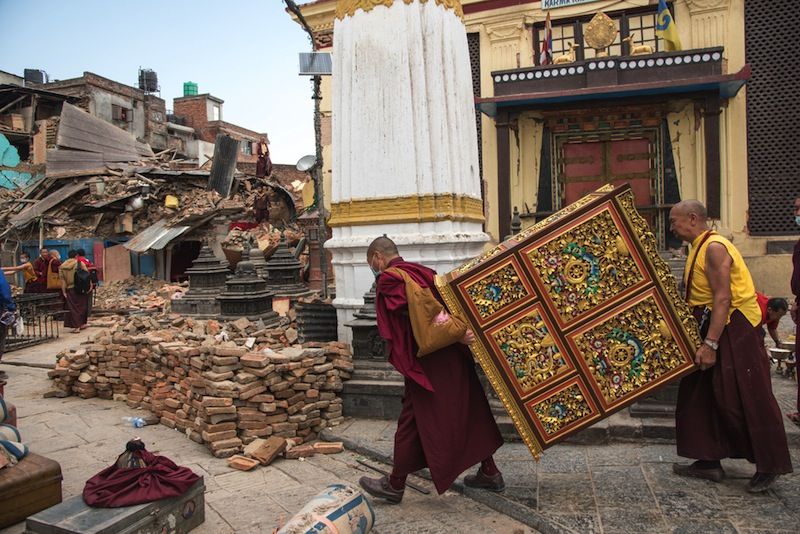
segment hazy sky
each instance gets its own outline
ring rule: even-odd
[[[183,95],[183,81],[198,83],[200,93],[209,93],[224,100],[223,119],[255,131],[269,133],[272,162],[293,164],[303,155],[314,153],[313,112],[310,79],[298,76],[298,53],[311,51],[306,33],[287,15],[282,0],[0,0],[0,70],[22,75],[25,67],[46,70],[51,80],[77,77],[88,71],[136,87],[139,67],[154,69],[167,107],[172,110],[172,99]]]

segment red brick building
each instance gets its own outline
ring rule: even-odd
[[[223,121],[223,100],[208,94],[197,95],[175,98],[173,102],[173,112],[175,117],[179,118],[184,125],[193,128],[197,138],[210,143],[214,143],[217,135],[223,133],[241,141],[240,153],[238,159],[240,163],[255,163],[257,159],[256,146],[261,137],[267,138],[267,134],[254,131]]]

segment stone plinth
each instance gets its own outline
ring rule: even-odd
[[[227,281],[225,291],[217,297],[220,309],[220,318],[224,320],[234,320],[244,316],[253,321],[261,319],[267,327],[277,326],[280,320],[278,315],[272,308],[273,292],[268,289],[266,281],[257,275],[253,263],[247,259],[238,263],[234,277]]]
[[[355,319],[344,324],[352,330],[353,361],[354,369],[351,379],[345,383],[342,393],[344,412],[346,416],[386,419],[394,419],[399,416],[404,388],[404,378],[388,363],[388,350],[385,342],[378,333],[375,308],[375,283],[364,296],[364,304],[355,314]]]
[[[300,279],[302,264],[291,253],[288,248],[285,238],[282,234],[277,248],[270,259],[266,264],[267,278],[267,285],[276,297],[285,297],[296,298],[309,295],[313,293],[310,289],[303,285]]]
[[[197,258],[186,272],[189,277],[190,289],[179,298],[171,300],[171,310],[178,314],[200,317],[214,317],[220,314],[217,298],[225,288],[225,283],[230,271],[227,263],[219,260],[208,246],[203,246]]]

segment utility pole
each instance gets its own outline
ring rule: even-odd
[[[320,260],[320,266],[322,281],[322,298],[328,298],[328,273],[326,253],[324,246],[327,234],[324,211],[324,192],[322,171],[323,167],[323,161],[321,139],[321,122],[320,103],[322,98],[321,93],[321,76],[317,74],[313,78],[314,122],[315,144],[315,164],[312,170],[312,177],[315,187],[315,202],[318,213],[318,232]],[[308,36],[311,44],[312,51],[316,53],[317,49],[312,29],[305,19],[301,11],[294,0],[284,0],[289,11],[295,15]]]

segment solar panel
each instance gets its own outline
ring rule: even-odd
[[[332,61],[331,54],[326,52],[314,52],[310,53],[299,53],[299,75],[332,75]]]

